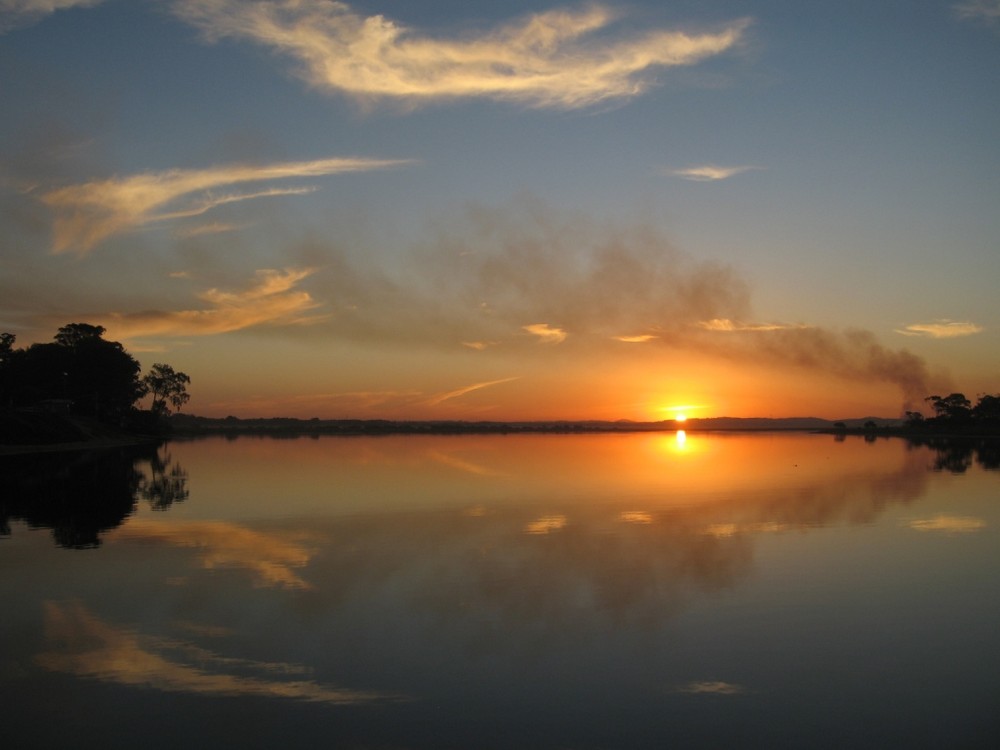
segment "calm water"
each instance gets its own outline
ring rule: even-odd
[[[201,746],[375,748],[990,747],[1000,744],[1000,477],[994,456],[959,450],[944,453],[893,439],[870,442],[807,434],[690,435],[627,435],[240,439],[173,442],[155,452],[23,457],[2,461],[5,534],[0,540],[0,693],[4,747],[101,745],[120,748]]]

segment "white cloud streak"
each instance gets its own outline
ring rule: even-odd
[[[942,319],[931,323],[919,323],[908,325],[901,329],[896,329],[897,333],[909,336],[923,336],[937,339],[963,337],[981,333],[984,329],[980,326],[968,321],[954,321],[946,319]]]
[[[42,193],[41,200],[55,212],[52,250],[56,253],[71,251],[85,253],[112,236],[157,222],[163,222],[203,215],[217,206],[258,198],[303,194],[314,191],[315,187],[265,188],[250,193],[216,195],[213,190],[239,184],[324,176],[348,172],[366,171],[408,164],[403,160],[385,160],[361,158],[329,158],[312,161],[276,163],[267,165],[227,165],[198,170],[177,169],[72,185]],[[187,206],[170,209],[171,204],[186,198],[192,199]]]
[[[303,77],[316,88],[342,93],[363,101],[393,99],[414,105],[431,100],[477,97],[511,101],[534,107],[579,108],[607,100],[636,96],[650,87],[652,70],[693,64],[731,49],[739,42],[750,21],[743,19],[731,22],[714,33],[692,33],[655,29],[611,39],[605,32],[618,18],[616,11],[599,4],[536,13],[480,33],[459,38],[435,38],[379,15],[363,17],[345,3],[331,0],[175,0],[176,15],[202,29],[209,39],[228,37],[249,40],[278,51],[299,62]]]
[[[685,168],[669,170],[668,174],[692,181],[707,182],[721,181],[742,173],[761,168],[754,166],[733,166],[727,167],[711,165],[703,165]]]

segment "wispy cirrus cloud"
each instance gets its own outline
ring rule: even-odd
[[[969,321],[954,321],[947,319],[941,319],[930,323],[919,323],[908,325],[901,329],[896,329],[897,333],[909,336],[924,336],[932,338],[952,338],[969,336],[981,333],[984,328]]]
[[[318,189],[314,187],[266,187],[255,191],[218,193],[213,191],[247,183],[263,183],[286,179],[319,177],[348,172],[367,171],[409,164],[406,160],[355,158],[330,158],[318,160],[257,165],[226,165],[197,170],[172,169],[68,186],[41,193],[40,198],[55,213],[52,251],[56,253],[71,251],[85,253],[112,236],[152,224],[199,216],[221,205],[270,197],[305,194]],[[185,200],[186,204],[179,206],[175,204]]]
[[[493,386],[513,381],[519,378],[515,376],[501,379],[478,383],[469,385],[443,393],[435,395],[426,401],[427,405],[435,406],[445,401],[462,396],[468,393]]]
[[[105,0],[0,0],[0,34],[18,27],[35,23],[57,11],[77,7],[91,7],[99,4]]]
[[[737,166],[702,165],[684,168],[667,170],[667,174],[689,180],[704,182],[721,181],[748,171],[761,169],[761,167],[748,165]]]
[[[415,104],[432,100],[477,97],[511,101],[535,107],[579,108],[607,100],[636,96],[648,88],[655,69],[691,65],[731,49],[739,42],[750,21],[736,20],[709,34],[656,29],[610,38],[606,32],[619,18],[619,12],[597,3],[572,10],[562,9],[539,12],[483,32],[456,38],[436,38],[379,15],[364,17],[345,3],[326,0],[175,0],[173,9],[180,18],[202,29],[211,40],[226,37],[247,39],[285,54],[299,63],[303,77],[313,86],[364,100],[392,99]]]
[[[209,304],[208,308],[176,311],[150,311],[127,314],[111,314],[101,319],[100,323],[108,329],[110,335],[125,339],[149,337],[155,338],[214,335],[266,324],[275,325],[292,325],[316,322],[321,316],[312,316],[309,312],[320,306],[309,293],[294,289],[298,283],[313,273],[313,269],[264,269],[256,271],[256,282],[244,291],[232,292],[212,288],[198,295],[201,300]]]

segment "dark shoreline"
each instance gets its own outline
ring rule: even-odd
[[[999,440],[1000,435],[991,431],[931,430],[906,427],[897,420],[869,418],[835,421],[816,418],[716,418],[660,421],[656,422],[583,420],[517,421],[463,421],[385,420],[266,418],[253,419],[209,418],[183,414],[173,416],[166,431],[161,435],[138,434],[123,429],[62,415],[17,414],[17,423],[12,429],[10,422],[0,437],[0,456],[107,449],[143,445],[154,445],[167,439],[191,439],[210,436],[291,438],[329,436],[452,435],[579,434],[613,434],[687,431],[724,433],[809,432],[843,437],[850,435],[868,439],[898,437],[917,442],[952,440]]]
[[[47,453],[75,452],[95,450],[99,451],[123,448],[146,446],[155,446],[163,442],[164,438],[154,438],[146,436],[124,436],[120,438],[106,438],[65,443],[41,444],[0,444],[0,457],[28,455]]]
[[[251,419],[198,417],[190,415],[175,415],[171,420],[171,434],[176,437],[204,435],[304,435],[511,434],[534,433],[557,434],[663,432],[680,430],[693,431],[818,431],[835,429],[836,421],[811,417],[791,418],[696,418],[680,422],[669,420],[651,422],[624,420],[539,420],[505,421],[343,419],[257,418]],[[843,421],[846,426],[856,429],[873,420],[881,430],[899,426],[899,420],[868,418]]]

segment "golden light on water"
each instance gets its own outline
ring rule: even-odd
[[[668,432],[663,433],[658,437],[656,442],[660,451],[667,455],[680,456],[688,456],[698,451],[694,444],[688,442],[688,434],[683,430],[677,430],[672,435]]]

